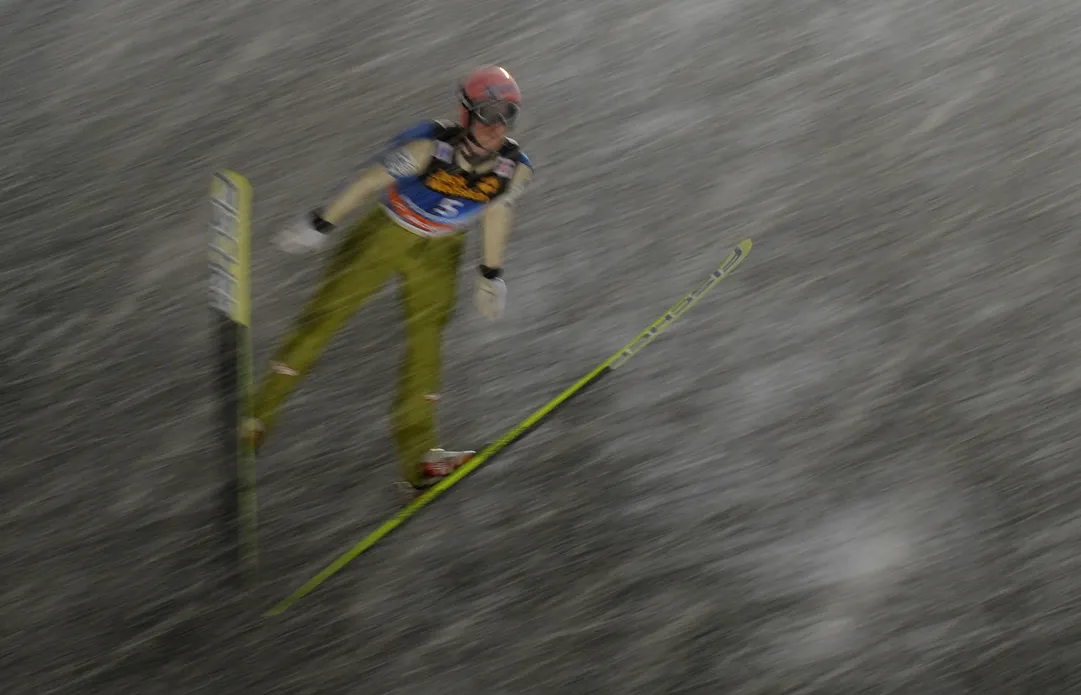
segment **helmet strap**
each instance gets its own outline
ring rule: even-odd
[[[471,165],[479,164],[491,160],[498,156],[498,151],[490,151],[484,148],[474,137],[469,122],[465,126],[465,131],[462,138],[472,145],[467,152],[465,148],[459,148],[460,155]]]

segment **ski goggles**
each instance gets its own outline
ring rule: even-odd
[[[520,111],[519,106],[515,103],[503,100],[489,100],[474,104],[470,111],[477,121],[486,125],[502,124],[508,127],[513,126],[517,119]]]

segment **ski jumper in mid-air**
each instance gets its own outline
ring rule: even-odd
[[[521,109],[521,94],[515,80],[501,67],[488,66],[473,71],[459,84],[459,123],[437,120],[425,121],[399,134],[361,176],[328,206],[313,211],[277,236],[276,243],[290,254],[320,249],[349,213],[373,198],[379,203],[345,232],[326,269],[320,285],[277,352],[255,395],[253,417],[244,423],[244,435],[262,447],[288,396],[315,363],[330,339],[393,275],[401,278],[400,297],[405,312],[407,342],[392,414],[392,421],[402,478],[415,490],[426,489],[467,461],[475,451],[447,451],[439,446],[435,415],[441,381],[443,333],[453,309],[466,228],[477,223],[482,231],[482,258],[476,271],[474,301],[479,311],[490,320],[503,314],[507,291],[502,275],[505,247],[512,220],[512,206],[533,177],[533,165],[514,140],[506,137]]]

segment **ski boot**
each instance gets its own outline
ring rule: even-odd
[[[243,442],[250,443],[254,450],[258,450],[261,446],[265,438],[266,431],[263,422],[256,418],[248,417],[243,419],[240,426],[240,435]]]
[[[401,486],[411,502],[441,480],[452,473],[475,456],[476,451],[447,451],[443,449],[438,448],[429,450],[423,457],[419,465],[419,483],[402,482]]]

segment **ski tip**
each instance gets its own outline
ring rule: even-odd
[[[241,173],[232,169],[225,168],[216,170],[212,178],[212,194],[216,196],[220,197],[222,187],[229,188],[240,191],[248,198],[251,198],[252,185],[248,179]]]
[[[222,168],[214,171],[215,176],[239,182],[248,183],[248,180],[246,176],[237,170],[229,168]]]
[[[749,237],[741,241],[734,247],[732,247],[728,254],[716,272],[719,277],[723,277],[735,269],[750,252],[753,243]]]

